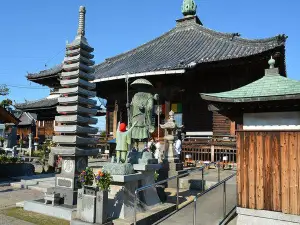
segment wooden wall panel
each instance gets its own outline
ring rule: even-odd
[[[225,116],[222,115],[216,112],[213,112],[213,134],[216,135],[231,135],[231,133],[234,133],[232,126],[233,126],[231,120]]]
[[[280,141],[279,143],[280,136],[278,132],[274,132],[272,138],[271,136],[270,160],[271,158],[272,168],[271,172],[272,182],[272,210],[275,211],[280,211],[281,209],[281,173],[280,156],[281,158],[280,151]]]
[[[255,197],[256,195],[256,184],[255,186],[256,180],[256,144],[255,135],[250,133],[249,138],[249,149],[247,153],[249,154],[249,167],[248,171],[249,193],[249,208],[251,209],[255,209],[256,205]]]
[[[284,213],[288,213],[289,211],[289,165],[289,155],[288,136],[288,132],[281,132],[280,135],[281,156],[281,173],[282,181],[281,186],[282,194],[281,192],[282,210],[280,210]]]
[[[245,208],[260,209],[283,212],[290,214],[300,215],[300,162],[300,132],[296,131],[237,131],[237,158],[238,168],[237,175],[238,197],[238,205]]]
[[[263,132],[258,132],[256,138],[256,186],[256,209],[264,209],[264,164],[264,160],[263,153],[264,151]]]
[[[237,168],[241,168],[243,165],[242,161],[243,157],[244,134],[245,133],[240,132],[238,133],[237,134],[237,140],[241,140],[238,142],[237,143],[237,148],[238,150],[236,154],[237,154]],[[238,202],[238,206],[242,206],[242,180],[243,180],[241,171],[243,171],[244,170],[240,169],[238,170],[237,171],[237,186]]]

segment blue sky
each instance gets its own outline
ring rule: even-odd
[[[8,97],[18,102],[24,102],[24,99],[33,100],[47,96],[49,92],[46,88],[27,81],[25,75],[29,72],[35,72],[45,69],[45,64],[49,68],[63,61],[65,43],[74,39],[78,23],[78,10],[80,5],[86,6],[87,13],[86,18],[86,36],[89,42],[95,49],[95,62],[100,62],[107,58],[131,49],[161,35],[175,26],[175,20],[181,18],[181,8],[182,0],[106,0],[84,0],[53,0],[49,1],[43,0],[33,0],[23,1],[12,0],[1,2],[0,24],[1,30],[0,41],[1,45],[0,60],[0,83],[19,87],[11,87],[11,92]],[[197,13],[205,27],[224,32],[238,32],[245,38],[263,38],[285,33],[288,37],[286,48],[286,60],[288,77],[300,80],[300,69],[298,65],[300,61],[300,31],[299,27],[300,21],[300,0],[285,1],[281,0],[253,0],[249,1],[233,0],[196,0],[198,7]],[[99,122],[100,127],[104,127],[104,117]]]

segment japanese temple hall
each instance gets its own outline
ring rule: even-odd
[[[271,56],[276,59],[276,66],[282,76],[286,77],[285,50],[286,35],[281,35],[263,39],[250,40],[241,37],[239,33],[222,33],[206,28],[197,15],[196,8],[194,1],[184,1],[182,8],[183,17],[177,20],[174,27],[162,35],[129,51],[107,59],[103,62],[95,65],[95,78],[97,97],[107,99],[106,112],[99,111],[99,115],[106,115],[106,130],[107,134],[113,134],[116,129],[117,121],[127,122],[127,112],[126,108],[127,98],[126,92],[127,88],[125,80],[129,78],[129,84],[138,78],[144,78],[150,81],[153,86],[152,92],[160,95],[158,104],[162,110],[160,117],[162,124],[171,109],[175,112],[175,119],[179,126],[183,124],[187,133],[198,135],[204,134],[225,135],[235,135],[236,124],[224,115],[209,110],[206,101],[200,98],[199,93],[215,93],[233,90],[248,84],[263,77],[265,69],[269,67],[267,63]],[[28,74],[27,79],[38,84],[48,86],[51,90],[50,96],[39,100],[16,104],[16,108],[33,113],[37,113],[40,124],[46,124],[53,133],[54,118],[56,111],[60,75],[62,71],[62,64],[49,69],[35,73]],[[129,100],[135,94],[135,90],[129,86]],[[154,112],[153,120],[157,121],[158,117]]]

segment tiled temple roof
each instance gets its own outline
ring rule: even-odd
[[[270,69],[266,69],[266,74],[261,78],[249,84],[233,90],[224,92],[216,93],[204,93],[200,94],[202,99],[209,101],[216,102],[238,103],[249,102],[272,101],[277,100],[300,99],[300,81],[294,80],[281,76],[278,71],[278,68],[274,68],[275,60],[271,59],[268,63],[272,66]]]
[[[285,44],[285,36],[281,35],[272,38],[264,39],[251,40],[240,38],[238,34],[226,33],[217,32],[206,28],[201,25],[197,17],[191,17],[191,18],[178,21],[177,26],[173,29],[158,38],[130,51],[108,59],[104,62],[96,66],[95,71],[95,78],[98,79],[123,75],[127,73],[131,74],[147,72],[167,70],[175,70],[189,68],[201,63],[213,62],[225,60],[241,58],[259,54],[276,48]]]
[[[25,112],[24,111],[20,117],[19,116],[20,123],[17,125],[21,126],[25,126],[32,125],[37,119],[37,114],[33,113]]]
[[[15,108],[25,111],[29,109],[42,109],[56,107],[58,103],[58,98],[45,98],[41,99],[33,101],[28,101],[24,103],[21,103],[15,104]]]
[[[50,76],[54,76],[61,72],[62,68],[62,64],[58,64],[60,65],[57,65],[49,69],[41,71],[37,73],[31,73],[27,75],[27,77],[30,81],[30,79],[46,77]]]
[[[242,38],[236,33],[222,33],[203,27],[197,16],[191,16],[177,21],[177,26],[168,32],[157,38],[149,42],[134,49],[111,58],[104,60],[106,61],[95,66],[95,78],[100,80],[123,75],[149,72],[177,70],[190,68],[202,63],[214,62],[247,57],[257,55],[264,52],[270,51],[285,45],[286,35],[279,35],[271,38],[251,40]],[[47,76],[61,72],[62,64],[51,69],[42,71],[36,74],[32,74],[28,75],[29,78]]]

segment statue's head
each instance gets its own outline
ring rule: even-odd
[[[139,91],[144,91],[148,90],[152,87],[154,86],[147,80],[142,78],[141,78],[136,80],[132,83],[131,82],[131,86]]]
[[[119,129],[121,132],[125,132],[126,130],[126,124],[125,123],[121,123]]]

